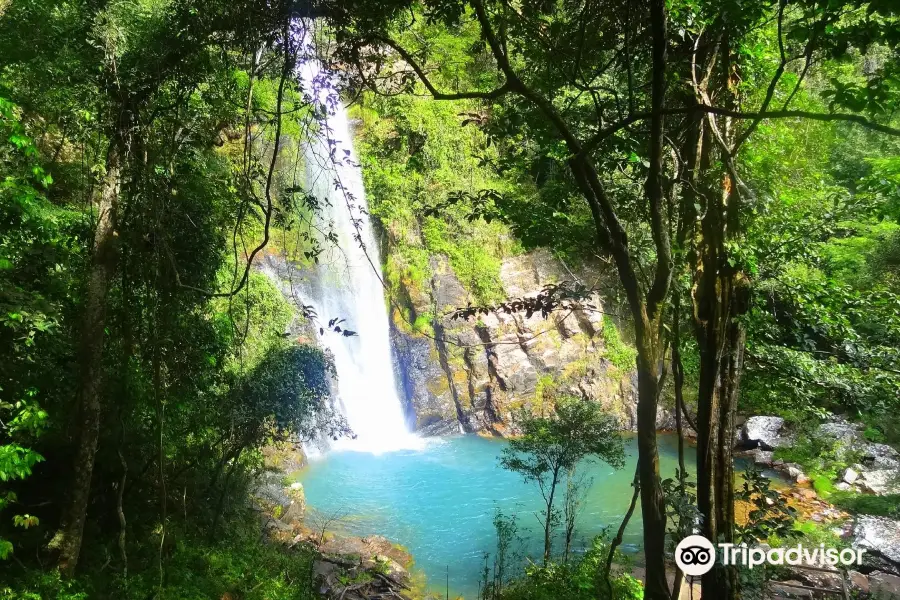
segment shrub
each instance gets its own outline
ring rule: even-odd
[[[605,353],[606,358],[615,366],[623,371],[627,371],[635,368],[636,353],[635,349],[623,342],[614,321],[608,316],[604,315],[602,331],[601,332],[606,346]]]
[[[900,518],[900,494],[892,494],[883,496],[865,495],[851,492],[835,491],[829,499],[835,506],[852,513],[858,513],[870,515]]]

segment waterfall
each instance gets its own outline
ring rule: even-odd
[[[341,439],[331,447],[376,453],[420,446],[421,439],[408,431],[394,375],[389,334],[388,310],[385,299],[378,247],[370,224],[361,171],[356,159],[346,109],[335,88],[335,81],[315,58],[307,58],[298,68],[304,91],[317,108],[319,126],[303,147],[306,169],[307,192],[320,202],[320,229],[334,233],[333,239],[321,241],[327,250],[320,258],[316,276],[309,290],[307,300],[316,310],[321,343],[332,352],[337,373],[340,405],[357,439]],[[330,326],[332,319],[342,319]],[[344,335],[349,330],[356,335]]]

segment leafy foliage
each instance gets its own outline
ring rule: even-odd
[[[508,299],[495,305],[485,306],[469,306],[455,310],[450,316],[459,319],[467,319],[495,312],[501,312],[506,314],[524,313],[527,319],[538,312],[544,319],[554,312],[569,310],[582,309],[597,310],[596,306],[586,301],[591,298],[593,291],[578,283],[564,282],[557,284],[547,284],[539,293],[518,298]]]
[[[528,191],[497,175],[479,156],[494,153],[478,130],[460,127],[459,111],[468,103],[441,104],[406,96],[387,98],[365,94],[363,105],[355,110],[363,121],[358,147],[372,212],[385,230],[390,247],[385,271],[394,297],[404,301],[406,295],[418,296],[428,291],[435,266],[429,256],[446,255],[453,271],[477,303],[500,301],[505,296],[499,280],[500,259],[516,252],[517,244],[506,225],[496,218],[497,203],[508,195],[516,196]],[[452,51],[462,41],[447,37],[445,51]]]
[[[253,514],[248,514],[230,523],[233,529],[226,538],[212,542],[199,532],[190,530],[177,532],[178,540],[171,549],[167,562],[167,577],[162,592],[165,596],[197,600],[238,595],[249,600],[312,600],[318,598],[311,585],[313,554],[302,546],[286,553],[282,547],[261,541]],[[114,594],[120,598],[136,599],[159,593],[156,573],[139,573],[124,582],[116,574],[94,580],[87,577],[68,580],[61,577],[58,571],[43,572],[36,570],[27,572],[12,572],[0,587],[0,599],[9,600],[82,600]]]
[[[770,480],[757,469],[751,466],[742,474],[743,482],[742,487],[735,495],[735,500],[747,503],[750,507],[746,522],[736,528],[736,543],[744,542],[749,544],[766,540],[774,536],[781,539],[790,538],[793,534],[793,528],[796,511],[787,504],[787,500],[779,491],[772,489]]]
[[[16,503],[18,495],[8,487],[12,481],[28,478],[36,464],[45,460],[40,453],[30,447],[47,426],[47,414],[37,401],[39,393],[38,382],[21,376],[21,372],[40,359],[41,346],[51,342],[59,332],[59,321],[66,285],[66,276],[57,269],[58,261],[64,262],[69,254],[69,246],[75,239],[62,226],[59,212],[55,211],[44,195],[53,178],[37,163],[38,150],[20,122],[19,109],[6,99],[0,96],[0,164],[4,165],[5,171],[0,187],[0,320],[0,350],[7,359],[0,368],[0,422],[4,441],[0,448],[0,511]],[[15,527],[28,528],[38,525],[37,516],[15,514],[12,519]],[[13,550],[12,544],[0,535],[0,558],[7,558]]]
[[[858,494],[851,492],[834,491],[828,500],[841,508],[850,512],[896,518],[900,515],[900,494],[889,494],[881,496]]]
[[[605,571],[606,558],[609,551],[609,543],[602,537],[597,537],[589,549],[573,564],[561,564],[533,565],[527,568],[525,576],[509,585],[500,597],[504,600],[554,600],[560,598],[570,598],[574,600],[612,599],[619,600],[638,600],[644,597],[642,584],[625,570],[611,577],[612,593],[611,597],[602,575]],[[629,562],[625,555],[618,554],[617,563],[627,566]]]
[[[291,560],[281,549],[260,545],[255,519],[246,520],[248,493],[261,469],[263,446],[274,441],[349,434],[328,398],[333,368],[323,352],[285,339],[285,332],[297,316],[276,286],[246,263],[276,227],[283,233],[300,228],[316,205],[301,190],[298,146],[314,118],[299,83],[290,78],[297,51],[286,3],[126,0],[101,4],[18,0],[0,4],[0,429],[0,551],[17,559],[0,563],[0,580],[17,583],[0,593],[10,597],[220,597],[226,592],[262,598],[311,598],[308,562]],[[47,571],[58,559],[48,545],[74,487],[85,488],[89,500],[77,581],[61,581]],[[87,427],[83,412],[88,386],[96,391],[99,423],[88,462],[72,465]],[[86,315],[99,315],[100,336],[86,335]],[[229,533],[222,544],[211,544],[224,522]],[[99,236],[102,222],[111,226],[108,245]],[[309,237],[297,251],[318,251]],[[271,141],[277,138],[282,151],[276,158]],[[95,361],[86,349],[99,346]],[[256,573],[260,579],[238,591]]]
[[[546,511],[539,517],[545,533],[544,562],[548,563],[551,554],[552,532],[560,521],[561,513],[556,504],[557,487],[563,483],[564,477],[572,478],[579,465],[600,459],[616,468],[624,466],[624,452],[616,418],[604,413],[599,405],[591,401],[562,396],[556,398],[552,416],[536,416],[526,409],[521,409],[518,420],[521,434],[509,441],[500,458],[500,463],[503,468],[520,473],[524,480],[537,485],[544,499]]]
[[[817,488],[830,485],[831,481],[838,479],[841,471],[862,459],[858,451],[847,445],[844,441],[828,436],[823,436],[817,429],[814,422],[807,422],[806,426],[801,425],[797,427],[796,441],[790,448],[780,448],[775,451],[775,456],[787,462],[799,464],[812,479]],[[826,493],[833,491],[827,488]]]

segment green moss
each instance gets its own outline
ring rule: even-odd
[[[448,380],[443,376],[429,379],[426,383],[426,387],[431,394],[435,396],[442,396],[450,391],[450,386]]]
[[[834,533],[832,526],[811,521],[796,521],[794,524],[794,530],[798,532],[802,537],[801,541],[803,545],[811,547],[823,544],[827,547],[831,547],[839,549],[847,547],[847,542]]]
[[[496,148],[487,145],[484,134],[475,127],[459,128],[459,113],[476,109],[470,102],[437,103],[414,97],[385,98],[366,96],[353,112],[363,123],[357,145],[372,213],[380,222],[387,234],[390,250],[385,268],[386,281],[395,293],[404,285],[412,296],[427,293],[429,280],[432,275],[429,258],[434,255],[446,255],[453,270],[475,303],[494,303],[506,297],[499,276],[502,259],[521,250],[506,224],[496,220],[471,219],[472,206],[450,205],[437,216],[425,216],[426,208],[443,203],[451,192],[475,193],[484,189],[494,189],[505,195],[522,195],[524,187],[498,176],[489,165],[477,157],[495,154]]]
[[[359,570],[355,572],[343,572],[338,575],[338,581],[343,586],[349,586],[367,583],[374,580],[374,576],[368,572],[363,570]]]
[[[843,469],[859,461],[861,457],[858,451],[848,447],[839,440],[826,436],[819,435],[813,424],[806,420],[797,435],[795,444],[788,448],[780,448],[775,450],[774,457],[788,462],[799,464],[814,482],[819,481],[817,489],[821,487],[826,495],[834,491],[833,487],[828,487]]]
[[[635,368],[636,350],[622,341],[619,331],[614,322],[609,316],[604,315],[601,335],[605,343],[605,357],[617,368],[624,371],[628,371]]]
[[[900,494],[891,494],[883,496],[866,495],[849,492],[835,491],[829,499],[834,505],[849,512],[896,518],[900,517]]]
[[[424,313],[417,317],[414,322],[412,328],[415,333],[422,334],[426,334],[432,336],[434,335],[434,330],[432,324],[435,317],[430,313]]]
[[[497,238],[493,235],[489,226],[480,227],[476,226],[471,235],[453,234],[454,226],[443,218],[427,217],[422,226],[422,233],[426,248],[432,253],[446,255],[455,274],[466,290],[470,292],[478,303],[487,304],[502,301],[506,296],[500,278],[500,273],[502,252],[491,252],[491,246],[488,238],[492,238],[495,244]]]
[[[828,499],[835,490],[835,488],[831,477],[827,475],[817,475],[812,478],[813,486],[819,496],[824,499]]]
[[[588,368],[592,362],[590,357],[586,356],[570,362],[564,365],[562,372],[562,379],[575,379],[583,377],[587,372]]]
[[[299,469],[285,474],[282,478],[282,483],[284,487],[289,487],[296,483],[300,483],[303,475],[303,469]]]
[[[535,398],[540,400],[547,399],[554,389],[556,383],[554,377],[548,374],[549,375],[543,375],[538,378],[535,391]]]

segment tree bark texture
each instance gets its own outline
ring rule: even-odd
[[[51,545],[59,550],[59,569],[66,576],[73,575],[79,558],[91,489],[91,481],[98,442],[103,403],[103,356],[107,308],[107,294],[117,266],[116,235],[116,219],[120,183],[121,159],[117,145],[112,143],[108,154],[105,175],[99,191],[97,206],[97,219],[92,254],[92,263],[88,278],[81,336],[81,384],[78,397],[78,418],[70,494],[63,512],[61,527]]]

